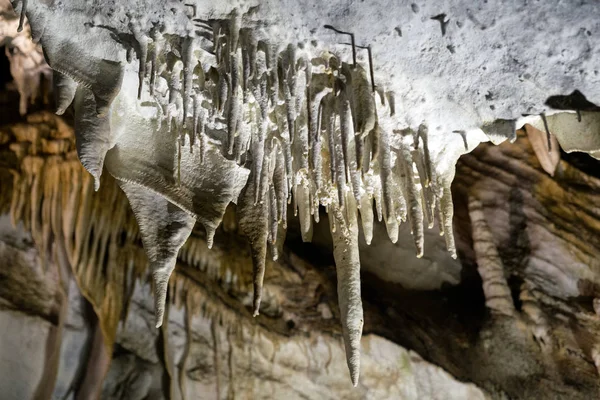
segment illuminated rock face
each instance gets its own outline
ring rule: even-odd
[[[600,184],[595,163],[586,175],[565,160],[559,161],[553,178],[543,170],[524,131],[518,131],[518,141],[494,146],[485,143],[459,161],[452,189],[455,200],[455,229],[461,264],[434,255],[445,253],[443,238],[429,235],[425,257],[416,260],[408,226],[401,227],[399,243],[381,239],[387,235],[384,224],[375,224],[373,244],[361,242],[366,334],[361,341],[361,373],[358,389],[350,386],[344,359],[332,256],[325,250],[332,245],[328,223],[314,224],[313,245],[302,245],[298,224],[290,225],[290,236],[278,262],[268,262],[261,315],[252,318],[252,259],[229,209],[209,251],[203,227],[196,227],[179,253],[177,265],[169,284],[169,296],[161,329],[154,329],[153,298],[147,261],[131,207],[112,176],[104,173],[100,190],[94,193],[94,181],[77,160],[73,129],[60,118],[47,112],[29,115],[25,121],[0,128],[0,209],[11,214],[0,218],[0,299],[4,346],[0,347],[1,383],[9,398],[28,398],[33,391],[63,397],[66,392],[101,393],[101,398],[176,397],[180,391],[190,397],[257,397],[272,395],[321,399],[325,397],[364,398],[429,398],[442,393],[448,398],[483,398],[482,389],[492,397],[550,398],[557,393],[576,399],[591,399],[598,391],[596,338],[600,328],[596,314],[600,283],[600,224],[597,204]],[[475,383],[480,389],[454,381],[442,368],[461,381]],[[399,344],[426,356],[427,363]],[[32,347],[36,356],[27,355]]]
[[[303,240],[310,242],[321,205],[329,214],[339,286],[339,298],[348,365],[354,385],[358,384],[360,339],[363,323],[360,286],[359,221],[365,242],[371,243],[374,219],[383,220],[390,240],[397,242],[400,223],[407,222],[414,237],[417,258],[423,256],[425,221],[431,229],[436,220],[452,257],[456,257],[452,225],[453,207],[450,189],[458,157],[489,138],[496,143],[511,137],[525,123],[556,137],[566,150],[583,150],[597,155],[600,150],[595,111],[571,102],[548,102],[549,96],[581,91],[592,102],[600,100],[600,86],[593,62],[600,48],[590,37],[600,31],[595,3],[568,9],[557,1],[534,6],[525,4],[487,4],[475,7],[466,1],[452,1],[447,10],[437,6],[379,1],[348,8],[342,1],[306,3],[286,2],[201,4],[142,2],[131,5],[121,2],[67,4],[31,0],[15,2],[16,10],[29,18],[33,39],[38,40],[53,71],[59,113],[73,103],[78,156],[98,187],[104,168],[115,178],[133,206],[155,281],[157,325],[161,324],[168,281],[178,253],[198,221],[206,228],[208,247],[229,203],[236,203],[240,227],[253,249],[254,314],[259,313],[267,253],[276,260],[285,236],[289,209],[299,218]],[[544,103],[558,109],[572,109],[581,115],[539,117],[554,110]],[[370,51],[343,43],[355,40]],[[574,126],[581,136],[572,137]]]
[[[343,344],[337,338],[315,331],[309,336],[282,337],[253,323],[218,304],[205,292],[196,290],[193,295],[201,302],[197,308],[209,307],[220,310],[215,314],[172,306],[165,318],[166,331],[150,329],[154,320],[151,287],[145,276],[135,283],[131,295],[128,315],[119,327],[116,338],[119,350],[113,354],[107,374],[99,379],[99,399],[142,399],[148,396],[157,399],[207,399],[276,397],[317,399],[342,397],[350,399],[372,398],[383,399],[400,395],[407,399],[422,399],[432,393],[450,393],[447,398],[477,400],[485,399],[483,392],[474,385],[457,381],[441,368],[426,361],[417,354],[379,336],[367,335],[362,339],[362,384],[356,389],[348,383]],[[4,308],[0,311],[0,330],[3,336],[0,352],[0,367],[5,371],[0,378],[3,389],[3,399],[12,400],[32,398],[35,393],[56,397],[81,396],[81,383],[92,367],[86,356],[92,346],[93,330],[90,326],[83,298],[71,280],[65,324],[58,353],[58,364],[53,391],[40,390],[40,379],[51,366],[44,359],[45,355],[55,349],[47,340],[49,333],[57,328],[45,309],[29,310],[29,314]],[[35,288],[39,297],[21,299],[29,306],[47,299],[46,290],[52,294],[60,290],[56,281],[44,277],[36,249],[23,244],[21,240],[30,240],[28,233],[19,228],[12,228],[6,217],[0,219],[0,260],[13,262],[11,270],[3,273],[4,282],[14,283],[17,269],[34,287],[20,281],[21,288]],[[0,298],[5,304],[26,293],[12,288],[13,297],[3,288]],[[228,324],[219,323],[224,317]]]

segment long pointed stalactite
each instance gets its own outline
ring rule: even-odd
[[[96,196],[93,190],[93,179],[82,167],[76,157],[73,130],[61,120],[45,113],[28,116],[28,124],[47,124],[49,129],[27,129],[27,125],[21,125],[2,134],[8,134],[8,140],[14,140],[10,146],[17,168],[13,170],[13,184],[3,185],[2,191],[12,192],[10,203],[10,214],[13,224],[23,223],[25,228],[31,232],[37,247],[48,255],[55,253],[61,267],[61,276],[71,270],[84,295],[94,307],[100,321],[100,328],[108,349],[112,348],[117,327],[125,302],[122,289],[129,271],[133,271],[133,276],[139,276],[146,263],[144,254],[130,244],[137,242],[139,231],[134,218],[128,211],[127,200],[112,178],[108,176],[102,178],[105,183]],[[127,239],[123,242],[123,228]],[[105,268],[95,268],[100,264]],[[110,204],[109,208],[100,205]],[[126,248],[119,247],[121,242]]]
[[[148,190],[144,190],[126,182],[119,182],[119,186],[126,194],[140,227],[140,234],[150,263],[150,267],[154,282],[155,292],[156,328],[161,327],[163,320],[169,279],[175,267],[178,252],[190,235],[195,222],[192,217],[175,205],[170,203],[165,199]]]

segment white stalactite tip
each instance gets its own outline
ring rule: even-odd
[[[163,319],[167,294],[169,279],[176,265],[178,252],[190,235],[196,220],[192,216],[153,191],[138,185],[118,180],[119,185],[126,195],[131,205],[134,214],[139,226],[142,242],[150,263],[150,267],[155,287],[155,307],[156,327],[160,327]]]
[[[353,195],[346,195],[346,202],[348,209],[348,220],[346,220],[338,205],[334,203],[330,215],[330,226],[337,225],[335,230],[331,229],[334,247],[334,255],[338,280],[338,298],[341,315],[342,329],[348,367],[353,385],[357,387],[360,371],[360,345],[364,321],[361,296],[360,271],[360,262],[358,240],[358,225],[356,217],[356,205]]]
[[[155,287],[155,297],[154,301],[155,307],[155,325],[157,329],[163,324],[163,320],[165,309],[167,294],[169,280],[172,272],[175,266],[168,268],[169,267],[154,269],[156,270],[152,273]],[[173,260],[173,264],[175,264],[175,260]]]

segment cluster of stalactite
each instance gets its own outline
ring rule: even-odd
[[[173,176],[150,189],[134,179],[115,175],[135,214],[156,285],[156,326],[162,322],[169,278],[175,266],[177,255],[198,220],[206,227],[209,246],[228,202],[236,201],[240,230],[247,236],[253,252],[254,314],[259,313],[267,253],[275,260],[282,248],[289,211],[299,218],[303,240],[311,241],[314,221],[319,222],[321,206],[329,215],[337,271],[339,300],[346,351],[353,384],[358,382],[360,341],[363,319],[360,289],[359,220],[366,244],[372,241],[374,219],[383,220],[392,243],[398,240],[399,224],[408,220],[414,237],[417,257],[423,256],[425,220],[431,229],[436,218],[451,254],[456,257],[452,228],[453,209],[448,176],[437,175],[429,154],[427,125],[422,124],[418,130],[402,129],[395,118],[395,94],[376,84],[363,65],[346,61],[332,53],[296,45],[271,42],[264,33],[244,23],[244,16],[235,9],[228,18],[209,20],[193,19],[195,29],[184,36],[168,35],[160,25],[146,26],[130,16],[128,26],[130,33],[121,35],[115,48],[126,49],[127,61],[138,60],[137,106],[153,110],[155,135],[167,135],[175,145],[177,162]],[[79,159],[93,177],[98,191],[106,155],[119,142],[112,130],[131,115],[121,115],[116,104],[128,66],[123,62],[88,56],[83,62],[73,62],[78,52],[76,42],[65,45],[42,29],[46,22],[38,4],[28,15],[54,73],[53,79],[59,115],[73,103],[75,112],[75,130]],[[229,170],[232,163],[248,171],[244,186],[230,190],[213,205],[173,201],[176,196],[205,179],[211,162],[217,170]],[[194,153],[195,166],[182,163],[188,152]],[[27,2],[20,2],[22,16]]]
[[[102,370],[96,381],[86,379],[77,391],[84,393],[91,389],[95,394],[100,390],[103,377],[110,362],[119,324],[127,320],[134,287],[145,275],[150,262],[139,245],[140,232],[123,193],[111,175],[103,175],[101,188],[95,193],[93,178],[82,166],[77,158],[73,129],[61,119],[45,112],[28,115],[27,121],[0,129],[0,151],[6,164],[0,162],[0,177],[4,184],[0,186],[0,212],[9,214],[13,225],[21,224],[29,232],[41,255],[40,260],[47,273],[55,273],[47,269],[50,264],[58,266],[58,275],[61,285],[59,316],[53,339],[49,339],[43,377],[38,389],[42,393],[51,393],[54,387],[66,314],[70,279],[74,278],[83,295],[93,307],[99,322],[100,342],[95,344],[87,364],[89,368]],[[213,324],[226,325],[228,334],[235,335],[240,333],[240,325],[235,312],[221,306],[196,282],[184,273],[175,273],[169,281],[171,304],[185,313],[186,349],[178,366],[173,365],[174,351],[169,344],[167,332],[168,324],[163,325],[164,362],[171,378],[170,390],[183,390],[188,376],[183,372],[175,374],[174,370],[185,370],[190,346],[192,342],[191,319],[196,314],[212,320]],[[213,280],[222,275],[227,287],[245,288],[245,282],[238,282],[237,275],[245,268],[221,262],[224,255],[216,251],[207,254],[206,241],[195,236],[188,238],[178,257],[189,266],[197,268]]]
[[[2,205],[10,204],[9,211],[13,225],[20,223],[29,231],[42,256],[42,263],[54,261],[61,266],[61,279],[66,283],[73,274],[84,295],[94,307],[100,321],[107,348],[112,348],[117,327],[123,313],[123,307],[127,304],[126,293],[130,292],[135,279],[140,276],[147,264],[146,258],[137,245],[139,234],[136,222],[129,211],[123,194],[110,176],[103,178],[104,185],[98,194],[94,192],[93,178],[83,169],[77,158],[72,128],[59,119],[45,113],[29,116],[27,124],[16,124],[11,129],[0,132],[3,142],[8,143],[15,159],[12,184],[6,181],[1,190],[6,198]]]

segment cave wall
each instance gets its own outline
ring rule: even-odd
[[[459,382],[441,368],[385,338],[375,334],[366,335],[362,340],[363,374],[359,388],[353,388],[348,383],[344,352],[340,335],[324,331],[300,332],[293,330],[287,335],[281,335],[230,308],[198,283],[194,291],[200,302],[214,311],[195,311],[181,304],[169,305],[165,330],[154,330],[153,292],[147,274],[134,283],[126,317],[120,321],[106,375],[100,382],[100,399],[193,399],[308,398],[312,399],[365,398],[383,399],[400,396],[406,399],[434,398],[440,393],[448,393],[444,398],[467,399],[484,399],[486,395],[474,385]],[[2,290],[0,294],[0,321],[2,340],[0,348],[0,381],[4,399],[50,398],[81,398],[82,384],[89,370],[94,333],[98,323],[91,306],[81,293],[74,279],[69,280],[68,307],[59,343],[53,342],[51,332],[58,328],[57,303],[54,294],[60,290],[55,264],[46,262],[45,267],[29,233],[21,225],[13,227],[7,214],[0,219],[0,262],[7,267],[2,270]],[[56,373],[51,391],[41,383],[43,374]],[[59,351],[57,365],[47,360],[53,351]]]
[[[155,293],[156,327],[170,318],[170,301],[211,321],[229,307],[269,333],[297,339],[316,331],[342,336],[352,383],[385,398],[366,378],[359,378],[360,352],[367,367],[371,362],[371,335],[384,337],[416,352],[461,380],[473,381],[494,397],[587,396],[597,391],[595,307],[598,281],[597,181],[561,159],[576,149],[598,156],[597,74],[592,61],[597,53],[595,3],[486,3],[475,7],[459,1],[441,5],[394,3],[397,19],[380,15],[391,5],[384,1],[349,7],[335,1],[319,7],[302,2],[285,9],[274,2],[206,5],[140,3],[126,10],[124,4],[108,3],[103,7],[15,1],[21,20],[3,9],[2,21],[25,28],[22,34],[3,33],[21,102],[21,115],[40,92],[44,102],[50,70],[41,60],[42,50],[29,39],[39,40],[53,73],[58,114],[74,108],[74,131],[61,120],[42,112],[2,132],[4,200],[13,226],[22,223],[40,254],[40,262],[57,283],[47,295],[55,299],[47,332],[47,349],[58,348],[67,332],[72,277],[92,310],[87,340],[93,347],[86,360],[89,371],[77,386],[85,394],[101,391],[102,376],[113,367],[110,348],[132,341],[121,337],[141,281]],[[157,331],[157,357],[164,367],[142,374],[144,383],[159,373],[162,385],[135,383],[167,395],[183,385],[174,360],[181,348],[171,349],[167,325]],[[48,350],[37,391],[50,392],[59,363],[56,353]],[[358,58],[327,23],[334,21],[337,28],[352,26],[359,45]],[[478,143],[491,139],[496,145],[508,137],[513,142],[496,148]],[[234,329],[238,339],[257,339],[242,328]],[[234,318],[218,319],[229,335]],[[374,58],[367,57],[361,44],[369,44]],[[313,127],[317,108],[324,118]],[[202,289],[218,300],[211,306]]]
[[[11,335],[11,346],[4,346],[3,360],[21,360],[6,378],[18,398],[39,389],[42,376],[56,376],[54,394],[96,385],[103,398],[127,398],[146,393],[168,398],[171,390],[190,391],[188,398],[216,397],[217,387],[222,396],[249,397],[270,393],[312,398],[344,396],[383,398],[402,393],[408,398],[433,398],[442,392],[453,398],[483,398],[589,397],[598,392],[597,347],[598,317],[596,311],[598,252],[598,179],[588,174],[597,164],[590,158],[576,166],[560,160],[553,178],[544,170],[523,130],[514,144],[484,145],[460,160],[453,188],[459,267],[452,273],[452,264],[426,254],[418,271],[405,255],[413,244],[408,230],[396,244],[383,241],[379,251],[398,261],[384,263],[362,252],[366,336],[362,339],[363,373],[358,390],[347,385],[335,284],[336,279],[326,221],[317,227],[312,245],[302,243],[300,228],[292,224],[281,260],[271,263],[265,278],[264,310],[259,317],[252,318],[251,258],[231,209],[210,251],[203,231],[197,228],[180,253],[169,291],[168,324],[157,330],[153,328],[152,286],[137,230],[125,198],[116,194],[110,209],[92,200],[85,214],[79,205],[71,212],[75,221],[88,214],[88,224],[77,228],[71,247],[81,235],[101,254],[112,245],[103,242],[100,220],[114,218],[122,208],[127,216],[105,226],[116,239],[115,245],[133,257],[124,264],[99,264],[88,250],[66,285],[61,280],[55,256],[41,256],[57,243],[50,237],[44,242],[44,229],[67,210],[53,200],[61,187],[52,169],[62,165],[86,173],[66,156],[58,165],[50,152],[57,147],[51,143],[67,139],[66,154],[74,148],[71,128],[49,113],[29,116],[27,122],[3,127],[2,202],[5,213],[2,222],[3,257],[10,268],[4,270],[3,317],[9,330],[28,324],[33,336]],[[46,143],[36,157],[47,166],[35,173],[14,182],[8,168],[16,161],[8,147],[15,141],[34,143],[43,139]],[[109,361],[91,356],[95,336],[102,323],[114,329]],[[108,175],[101,191],[94,194],[91,178],[84,187],[91,199],[105,199],[115,184]],[[48,181],[36,215],[32,195],[36,182]],[[87,370],[107,369],[106,378],[83,385]],[[474,218],[490,232],[486,242],[474,228]],[[13,201],[23,202],[16,228],[11,225],[17,211]],[[444,249],[443,237],[432,235],[433,248]],[[487,256],[476,253],[475,243],[487,243]],[[499,303],[485,289],[499,285]],[[383,224],[376,224],[375,237],[386,234]],[[192,336],[187,336],[186,319],[191,317]],[[68,288],[67,302],[61,301],[61,288]],[[16,182],[25,197],[15,199]],[[565,209],[556,202],[557,197],[573,207]],[[31,348],[36,348],[37,359],[26,356]],[[60,358],[52,360],[51,353],[59,349]],[[125,279],[114,273],[124,268]],[[458,384],[456,379],[479,386]],[[56,331],[62,325],[58,342]],[[23,174],[36,172],[25,168]]]

